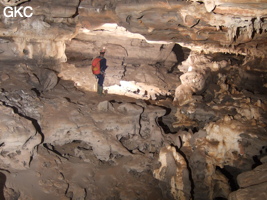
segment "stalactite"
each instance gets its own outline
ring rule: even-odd
[[[262,22],[260,17],[257,17],[254,22],[254,27],[258,35],[261,31],[262,27]]]
[[[247,33],[249,38],[252,38],[254,27],[253,29],[253,25],[254,24],[250,23],[246,26]]]

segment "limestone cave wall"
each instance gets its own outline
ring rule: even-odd
[[[261,200],[267,198],[266,188],[267,180],[266,162],[267,148],[267,70],[266,62],[267,22],[267,0],[252,2],[245,0],[162,1],[158,0],[126,1],[61,0],[57,1],[31,0],[0,0],[0,116],[0,199],[40,200],[44,199],[129,200],[139,199],[158,200],[213,200],[224,199],[235,200],[254,199]],[[91,61],[104,46],[106,50],[107,68],[104,85],[105,95],[99,97],[96,92],[96,80],[91,71]],[[8,5],[13,9],[28,6],[32,8],[32,17],[5,17],[5,10]]]

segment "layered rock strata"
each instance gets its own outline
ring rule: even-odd
[[[1,67],[0,86],[1,134],[0,138],[1,180],[0,198],[13,199],[166,199],[233,199],[256,198],[261,199],[266,197],[265,162],[262,157],[266,154],[266,108],[266,66],[264,59],[266,52],[266,0],[261,0],[256,2],[216,0],[194,1],[114,1],[42,1],[8,1],[2,0],[0,30],[0,51]],[[105,83],[107,96],[99,97],[89,92],[95,89],[96,81],[90,70],[90,62],[104,45],[107,49],[108,68]],[[10,18],[4,16],[4,6],[32,6],[34,15],[29,18],[14,17]],[[110,93],[124,95],[123,98]]]
[[[266,96],[261,93],[266,90],[259,79],[259,86],[251,73],[250,76],[246,70],[240,73],[241,69],[231,65],[231,60],[217,62],[212,61],[215,57],[208,58],[191,54],[188,59],[178,67],[186,73],[179,78],[183,79],[184,75],[192,74],[189,68],[195,68],[195,74],[200,74],[202,77],[202,84],[194,79],[187,79],[183,80],[176,90],[176,105],[179,105],[176,112],[177,121],[165,121],[171,126],[178,128],[178,132],[170,132],[172,140],[172,144],[178,149],[177,151],[187,162],[187,166],[191,173],[191,177],[182,181],[185,183],[192,179],[194,184],[193,190],[195,199],[213,199],[218,197],[227,199],[232,190],[236,190],[237,186],[236,178],[239,173],[250,170],[256,163],[257,159],[266,154],[266,117],[264,113],[266,112]],[[177,173],[172,175],[172,179],[179,175],[180,171],[184,171],[184,166],[180,165],[176,165]],[[174,166],[171,162],[164,162],[160,160],[162,164],[167,169]],[[254,88],[254,95],[245,89],[247,84]],[[237,192],[230,198],[241,198],[234,195],[242,195]],[[267,195],[264,191],[261,196]],[[185,97],[185,92],[190,95]],[[182,141],[182,144],[174,141]],[[171,188],[176,189],[175,184]],[[226,174],[230,173],[233,178]],[[235,74],[235,70],[240,71]],[[204,71],[205,76],[201,75]],[[238,182],[241,188],[243,186]],[[232,182],[229,186],[229,181]]]
[[[148,199],[167,199],[159,190],[158,181],[153,177],[151,168],[156,162],[155,157],[165,142],[164,134],[157,124],[157,119],[165,114],[166,110],[160,107],[149,105],[142,101],[135,102],[115,96],[111,96],[101,101],[94,93],[90,94],[77,90],[71,82],[61,80],[52,90],[39,93],[37,89],[33,89],[30,80],[24,83],[25,78],[33,76],[32,72],[33,68],[24,68],[23,72],[15,76],[12,72],[12,67],[6,63],[5,75],[1,79],[1,139],[1,168],[5,178],[3,193],[6,199],[18,198],[25,199],[106,199],[112,196],[116,199],[133,199],[137,198]],[[15,81],[23,83],[19,88]],[[23,63],[16,66],[24,67]]]
[[[250,171],[245,172],[240,174],[237,178],[240,189],[230,194],[229,199],[232,200],[244,199],[245,198],[250,199],[254,198],[257,199],[265,199],[266,197],[266,173],[266,156],[261,159],[262,163],[263,164]]]
[[[50,73],[55,72],[51,69],[58,69],[57,62],[53,65],[42,65],[52,68],[44,70],[33,63],[23,63],[5,62],[2,68],[1,87],[2,117],[7,120],[2,123],[1,152],[2,168],[6,178],[5,197],[10,198],[35,199],[39,194],[44,198],[80,198],[87,199],[91,197],[97,199],[106,198],[111,195],[115,198],[128,199],[140,198],[149,199],[189,199],[193,197],[199,199],[229,198],[232,191],[237,190],[239,186],[232,186],[239,183],[237,176],[242,172],[249,171],[255,163],[255,159],[265,154],[266,138],[266,98],[263,94],[266,89],[262,84],[262,79],[255,80],[253,74],[248,72],[248,67],[240,68],[233,64],[233,57],[228,61],[218,60],[217,56],[213,55],[208,58],[192,51],[187,60],[179,65],[179,70],[188,73],[189,64],[194,66],[200,73],[205,72],[203,88],[194,93],[190,87],[191,97],[182,105],[172,104],[170,99],[154,102],[150,102],[111,95],[100,97],[81,89],[71,82],[55,79]],[[37,185],[33,190],[37,193],[31,194],[21,183],[22,177],[30,177],[28,184]],[[133,187],[123,182],[119,177],[118,171],[122,171],[123,176],[127,177],[138,184]],[[192,88],[196,82],[187,79],[180,84],[192,84]],[[114,176],[104,175],[102,170],[111,170]],[[84,169],[91,172],[90,176],[80,172],[76,169]],[[105,192],[100,196],[97,191],[105,187]],[[100,180],[110,180],[112,184],[107,185]],[[145,191],[159,191],[154,195]],[[254,94],[246,90],[254,88]],[[150,181],[137,181],[137,177],[142,179]],[[19,139],[14,146],[14,137]],[[76,176],[71,176],[70,171],[74,172]],[[19,73],[13,74],[14,68]],[[83,180],[82,176],[89,177]],[[226,175],[231,174],[232,178]]]

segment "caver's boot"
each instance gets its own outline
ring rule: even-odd
[[[102,97],[103,93],[103,86],[99,86],[99,95],[101,95]]]
[[[97,92],[99,96],[100,94],[100,87],[97,83]]]
[[[97,91],[98,95],[101,95],[99,96],[103,95],[103,86],[99,86],[98,84]]]

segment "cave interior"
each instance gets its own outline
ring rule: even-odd
[[[0,162],[0,199],[7,200],[66,200],[245,200],[267,200],[267,0],[260,0],[253,2],[246,0],[109,0],[62,0],[56,1],[34,0],[0,0]],[[92,61],[104,48],[107,65],[104,82],[103,94],[96,93],[98,80],[92,72]]]

